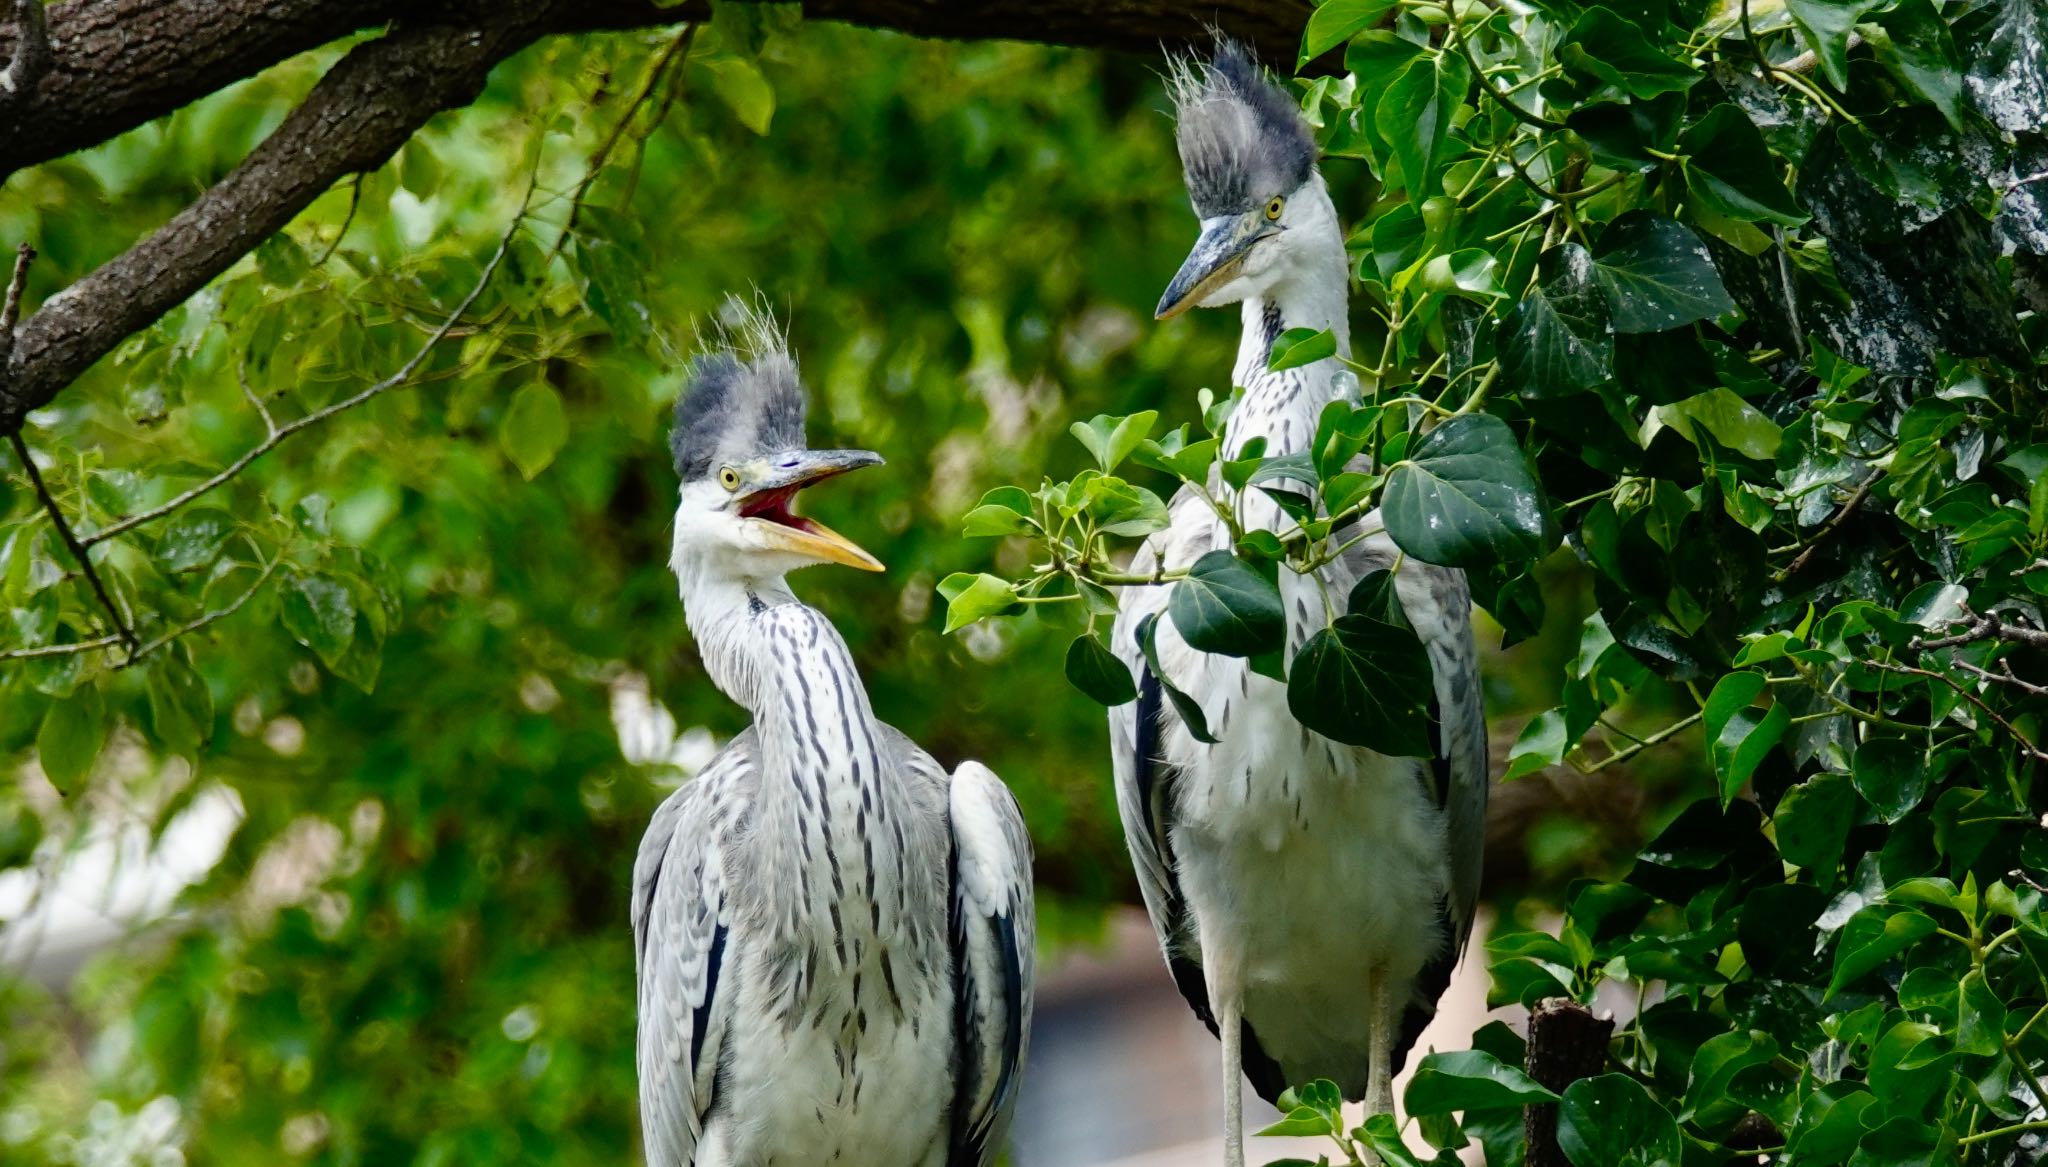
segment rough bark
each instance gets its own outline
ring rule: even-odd
[[[1549,998],[1537,1003],[1530,1016],[1525,1071],[1542,1086],[1560,1094],[1574,1081],[1600,1074],[1605,1067],[1608,1045],[1614,1026],[1612,1019],[1597,1019],[1587,1008],[1567,998]],[[1524,1167],[1572,1167],[1557,1143],[1557,1104],[1536,1104],[1524,1108],[1524,1129],[1527,1151]]]
[[[345,175],[379,167],[433,115],[474,101],[492,67],[545,34],[663,25],[707,18],[709,0],[659,6],[652,0],[71,0],[48,10],[48,51],[32,43],[31,89],[0,105],[0,174],[99,142],[300,52],[365,27],[392,22],[387,33],[352,50],[316,85],[302,104],[228,176],[149,237],[52,298],[20,325],[0,385],[0,434],[16,433],[28,411],[42,407],[128,335],[147,326],[226,270]],[[941,37],[1021,39],[1153,50],[1219,27],[1285,60],[1310,6],[1301,0],[908,0],[808,0],[805,15]],[[18,24],[0,32],[0,55],[18,52]]]

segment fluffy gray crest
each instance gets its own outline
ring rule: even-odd
[[[722,324],[706,349],[692,360],[676,407],[671,443],[676,473],[684,483],[705,478],[718,467],[805,446],[805,402],[794,357],[789,353],[786,339],[767,308],[728,295],[721,309]]]
[[[1247,47],[1233,40],[1219,37],[1210,61],[1176,58],[1169,84],[1175,105],[1178,147],[1190,196],[1198,215],[1204,218],[1246,212],[1274,197],[1290,194],[1308,180],[1317,156],[1313,136],[1295,100],[1268,80]]]

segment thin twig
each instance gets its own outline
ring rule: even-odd
[[[1614,752],[1588,766],[1582,766],[1573,761],[1574,768],[1585,774],[1592,774],[1631,757],[1674,736],[1702,720],[1704,711],[1698,711],[1638,741],[1635,745]]]
[[[111,621],[118,642],[128,645],[132,657],[137,645],[135,635],[112,598],[83,544],[67,520],[44,479],[20,433],[16,431],[7,436],[36,494],[59,536],[87,579]],[[19,245],[13,271],[0,304],[0,368],[5,368],[11,355],[28,269],[37,254],[32,246],[25,242]]]
[[[2026,754],[2035,760],[2048,764],[2048,750],[2042,750],[1973,692],[1944,673],[1934,670],[1885,662],[1866,660],[1861,663],[1878,670],[1916,676],[1941,681],[1986,715],[2015,740]]]
[[[83,540],[88,547],[118,536],[179,509],[240,474],[252,462],[294,434],[355,407],[407,381],[480,296],[508,252],[513,239],[525,220],[524,203],[473,287],[411,357],[396,372],[349,397],[271,430],[265,440],[248,450],[214,476],[155,507],[123,518]]]
[[[673,40],[668,48],[650,69],[644,84],[606,138],[591,155],[585,173],[571,195],[570,210],[550,255],[550,261],[559,256],[574,232],[583,209],[588,192],[602,172],[604,166],[638,113],[655,94],[671,68],[686,59],[698,26],[692,23],[686,26]]]
[[[1866,501],[1878,476],[1874,476],[1858,486],[1847,501],[1807,543],[1805,547],[1795,559],[1776,575],[1777,580],[1787,579],[1801,571],[1811,560],[1825,540],[1837,531]]]
[[[364,176],[363,172],[357,172],[353,177],[350,202],[342,222],[333,239],[318,260],[314,261],[314,268],[323,267],[334,256],[347,232],[351,227],[359,206],[363,188]]]
[[[232,602],[223,608],[209,612],[151,641],[132,653],[119,667],[125,668],[180,639],[238,611],[260,590],[276,571],[284,558],[283,547],[279,552],[260,572],[256,580]]]
[[[1909,646],[1915,649],[1930,650],[1953,647],[1994,639],[2008,642],[2048,648],[2048,632],[2007,623],[1992,614],[1973,615],[1965,607],[1966,627],[1962,633],[1935,638],[1915,638]]]

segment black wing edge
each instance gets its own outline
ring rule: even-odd
[[[1145,826],[1160,848],[1164,868],[1171,881],[1174,867],[1169,835],[1160,820],[1160,810],[1170,802],[1167,796],[1172,777],[1171,769],[1162,762],[1159,747],[1160,721],[1163,711],[1163,689],[1157,677],[1146,667],[1140,680],[1136,741],[1136,771],[1140,800],[1146,817]],[[1261,1098],[1274,1103],[1289,1084],[1279,1064],[1265,1052],[1251,1024],[1240,1019],[1242,1069]],[[1207,993],[1205,976],[1199,964],[1180,955],[1167,955],[1167,963],[1174,982],[1193,1011],[1213,1035],[1221,1036]],[[1176,885],[1168,885],[1171,934],[1176,936],[1183,930],[1186,912]]]
[[[965,1103],[976,1084],[967,1070],[971,1064],[968,1047],[971,1017],[970,973],[964,959],[955,968],[955,1099],[952,1108],[947,1167],[978,1167],[990,1161],[989,1144],[997,1117],[1004,1112],[1016,1082],[1016,1071],[1021,1058],[1023,1034],[1020,1024],[1009,1025],[1005,1035],[1003,1066],[989,1110],[970,1120]],[[1021,1021],[1024,1012],[1021,964],[1014,914],[988,921],[994,928],[1000,954],[1005,1008],[1009,1017]],[[949,856],[949,925],[963,950],[968,922],[957,888],[958,845],[953,841]]]

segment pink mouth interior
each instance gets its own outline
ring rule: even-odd
[[[791,512],[789,505],[800,487],[794,485],[752,496],[741,504],[740,513],[743,517],[759,519],[808,533],[816,531],[815,525],[805,518]]]

